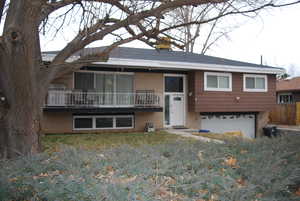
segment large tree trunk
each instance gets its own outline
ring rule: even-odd
[[[29,155],[39,151],[39,139],[41,110],[45,91],[38,77],[39,72],[42,65],[40,53],[37,16],[36,15],[38,7],[37,1],[33,0],[29,1],[11,0],[10,5],[4,27],[4,32],[3,37],[0,42],[0,68],[1,72],[0,77],[0,156],[8,158],[12,158],[21,155]]]
[[[27,48],[22,45],[16,45],[22,48],[14,48],[13,51],[8,54],[4,54],[0,55],[1,66],[5,66],[5,71],[1,73],[2,83],[3,88],[2,99],[0,106],[0,130],[1,140],[0,149],[2,157],[12,158],[18,155],[28,155],[37,152],[39,147],[39,140],[40,122],[42,102],[44,94],[39,87],[39,82],[34,77],[34,73],[29,69],[33,69],[31,62],[32,59],[28,58]]]

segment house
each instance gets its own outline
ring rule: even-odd
[[[91,65],[83,67],[78,71],[55,80],[50,87],[44,109],[43,130],[47,133],[78,133],[109,131],[142,131],[147,123],[152,123],[156,129],[167,128],[183,128],[205,129],[218,133],[223,132],[240,131],[245,135],[252,138],[261,135],[262,129],[268,122],[268,113],[276,104],[276,74],[282,73],[283,69],[203,55],[176,51],[131,48],[119,47],[112,52],[107,62],[95,62]],[[79,54],[85,54],[98,51],[102,48],[88,48]],[[56,52],[48,52],[46,56],[51,57]]]
[[[279,80],[276,83],[277,101],[278,104],[289,104],[293,103],[300,102],[300,77],[293,77],[295,78],[291,78]]]

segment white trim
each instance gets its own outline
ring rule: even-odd
[[[268,90],[268,79],[267,75],[263,75],[251,74],[243,74],[243,91],[246,92],[267,92]],[[246,78],[264,78],[265,82],[265,89],[256,89],[258,88],[250,89],[246,88]],[[255,82],[256,84],[256,81]]]
[[[84,70],[79,70],[74,72],[84,73],[88,73],[103,74],[122,74],[129,75],[133,75],[136,73],[132,72],[124,72],[108,71],[100,71]]]
[[[204,91],[218,91],[231,92],[232,90],[232,73],[222,73],[208,72],[204,72]],[[217,76],[218,83],[217,84],[219,85],[219,81],[219,76],[223,76],[223,77],[225,76],[229,78],[229,88],[219,88],[219,86],[217,87],[218,88],[212,88],[207,86],[207,77],[208,75]]]
[[[73,116],[73,130],[103,130],[120,129],[133,129],[134,127],[134,115],[85,115],[81,116],[79,115],[75,115],[77,116]],[[92,128],[75,128],[75,119],[77,118],[91,118],[92,120]],[[101,128],[97,128],[96,125],[96,119],[99,118],[113,118],[113,127]],[[130,127],[117,127],[116,124],[116,119],[119,117],[130,117],[132,121],[132,126]]]
[[[285,70],[280,68],[257,67],[237,66],[227,65],[209,64],[203,63],[181,62],[162,61],[154,60],[132,59],[127,59],[115,58],[111,57],[107,62],[95,62],[92,64],[101,64],[117,66],[126,66],[150,68],[166,68],[171,69],[202,70],[216,71],[229,72],[239,72],[252,73],[275,74],[281,74],[285,72]],[[144,65],[147,64],[147,66]]]

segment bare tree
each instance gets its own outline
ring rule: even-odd
[[[238,27],[238,24],[234,23],[233,22],[231,26],[229,23],[225,23],[225,18],[219,18],[213,21],[203,24],[193,24],[179,28],[175,30],[172,30],[171,34],[173,34],[182,40],[181,42],[184,43],[184,50],[187,52],[194,52],[195,45],[197,41],[197,47],[200,51],[200,53],[204,54],[218,41],[223,38],[228,38],[228,34],[233,30]],[[208,17],[213,13],[219,15],[223,15],[227,10],[231,8],[230,4],[222,4],[222,7],[217,8],[211,4],[207,4],[196,7],[192,6],[186,6],[176,9],[172,12],[170,12],[170,18],[173,24],[183,23],[187,23],[196,20],[201,21]]]
[[[0,42],[0,156],[9,158],[24,155],[34,154],[39,151],[39,144],[40,122],[42,115],[42,108],[49,84],[56,78],[62,75],[73,71],[96,60],[107,60],[110,52],[117,46],[136,40],[142,41],[151,46],[165,34],[169,31],[180,27],[211,22],[225,16],[240,13],[249,14],[268,7],[279,7],[299,3],[299,1],[291,2],[283,2],[277,5],[275,0],[267,3],[263,1],[193,0],[151,0],[145,1],[137,0],[31,0],[1,0],[0,7],[0,18],[4,25]],[[185,23],[168,25],[164,16],[174,9],[184,6],[200,6],[209,4],[216,7],[227,5],[231,8],[221,14],[212,14],[208,17]],[[68,32],[76,26],[75,37],[49,62],[43,61],[40,45],[40,34],[54,33],[54,36],[69,27]],[[107,36],[115,37],[111,44],[98,53],[83,54],[80,58],[72,58],[74,54],[93,42],[106,40]],[[183,47],[180,39],[174,38],[172,43],[178,47]]]

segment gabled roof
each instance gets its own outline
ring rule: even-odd
[[[300,91],[300,77],[294,77],[296,78],[281,80],[277,81],[276,86],[276,90],[279,91]]]
[[[265,73],[275,74],[278,73],[282,73],[284,69],[275,67],[239,61],[222,58],[219,57],[209,56],[202,54],[188,53],[181,51],[155,50],[157,49],[128,48],[130,47],[118,47],[111,52],[109,60],[106,63],[102,62],[95,62],[98,64],[115,65],[148,67],[167,68],[175,67],[185,69],[199,69],[208,70],[242,72]],[[86,48],[78,52],[73,56],[81,56],[93,53],[101,52],[105,47],[98,47],[94,48]],[[45,54],[55,54],[58,52],[45,52]]]

